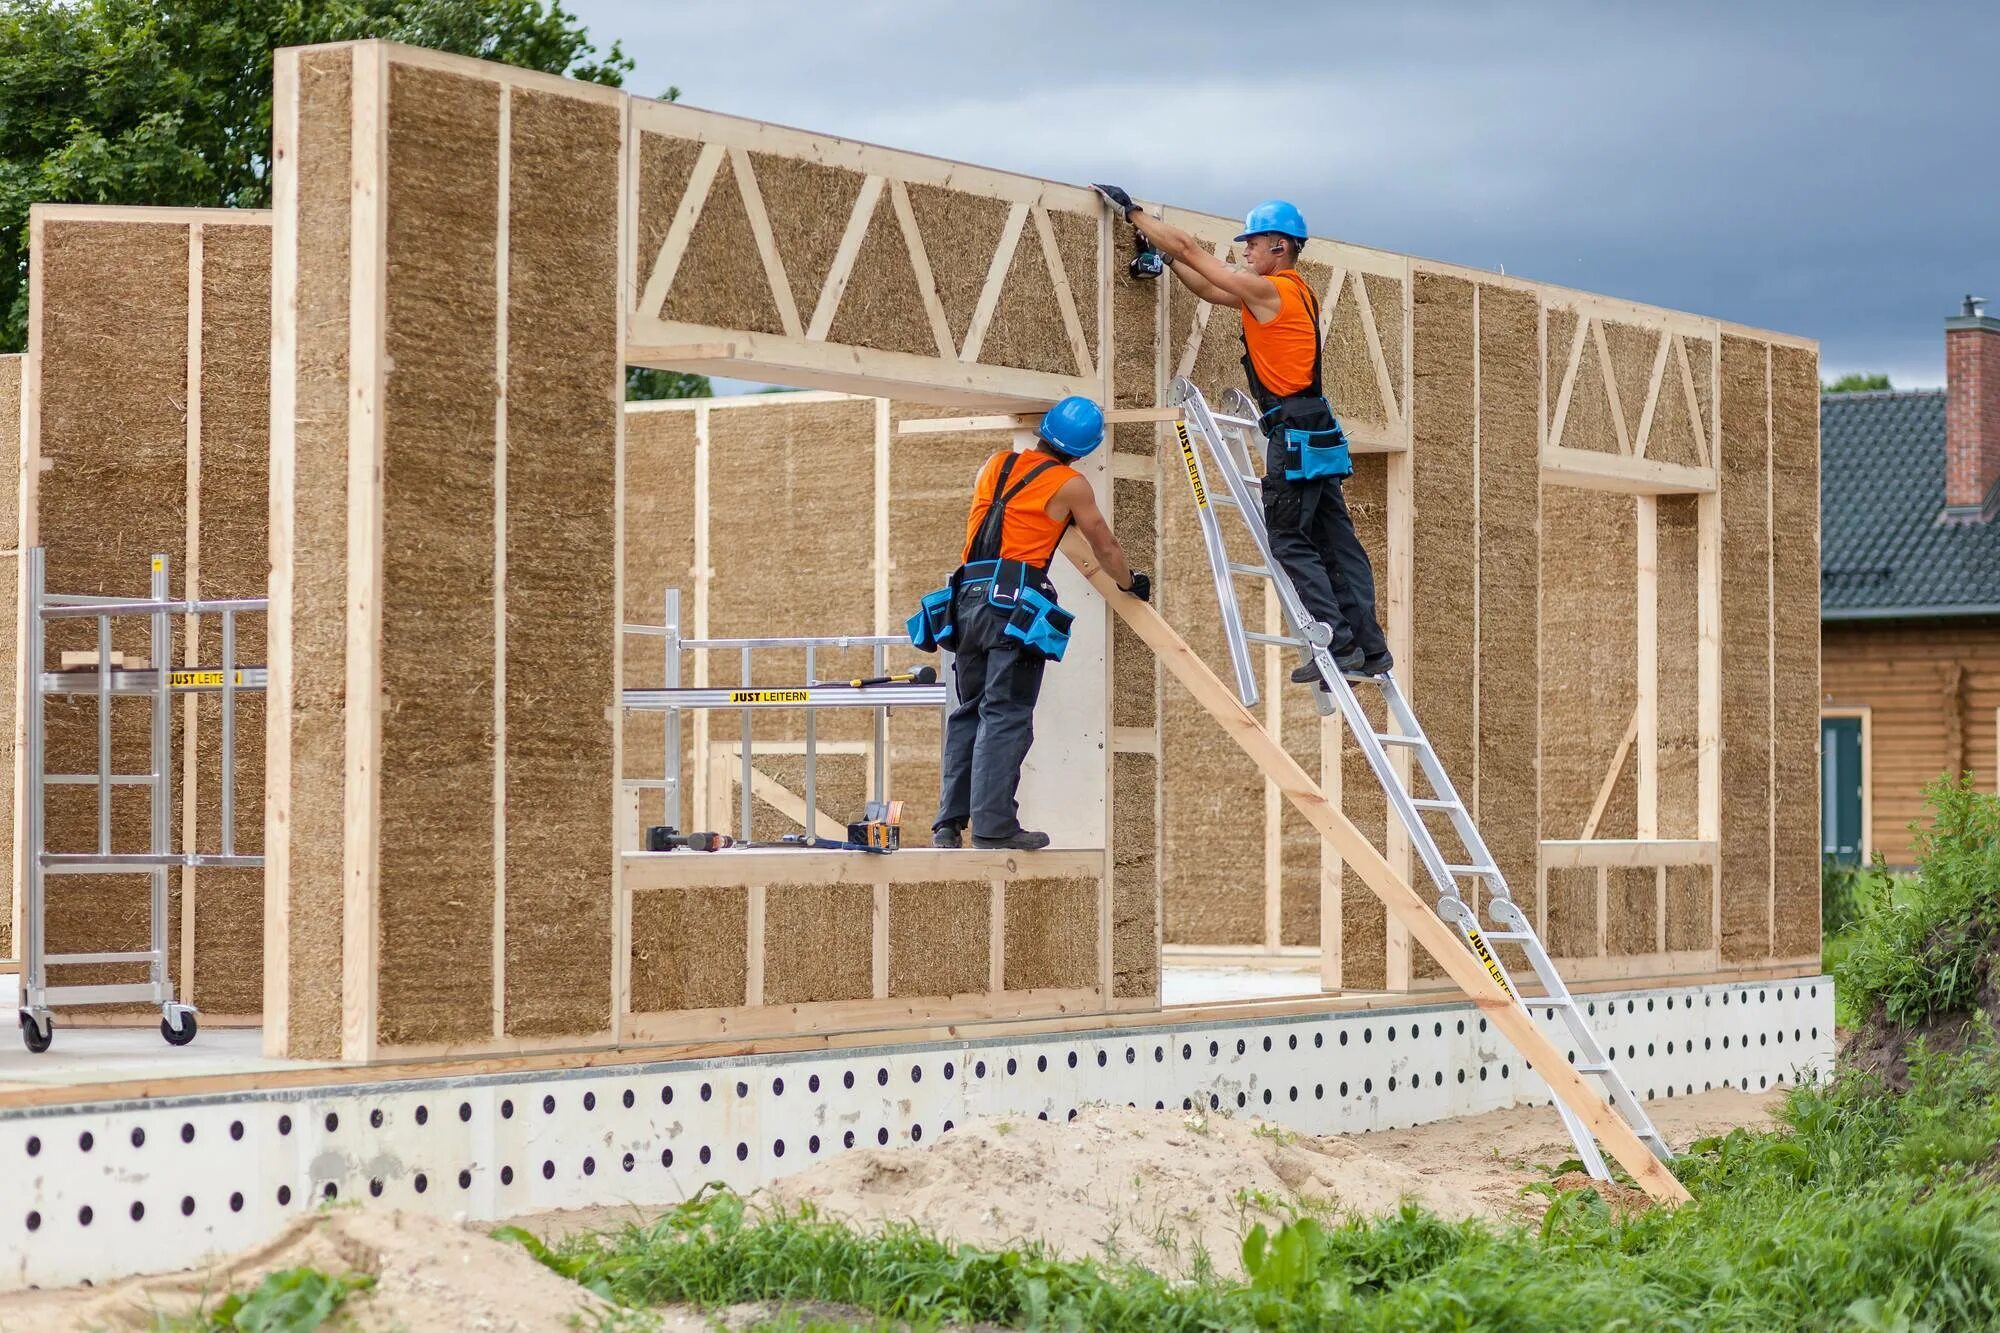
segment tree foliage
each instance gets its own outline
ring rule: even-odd
[[[22,349],[26,317],[27,215],[32,202],[257,207],[269,202],[272,54],[277,47],[378,37],[618,86],[634,66],[615,41],[602,53],[558,0],[8,0],[0,6],[0,351]]]
[[[1822,385],[1822,391],[1826,393],[1841,393],[1891,390],[1893,386],[1887,373],[1851,372]]]

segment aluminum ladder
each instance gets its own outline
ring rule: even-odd
[[[1292,582],[1273,557],[1264,522],[1254,459],[1262,441],[1257,409],[1240,389],[1226,392],[1216,413],[1191,381],[1179,377],[1170,385],[1169,405],[1180,409],[1174,424],[1209,557],[1240,700],[1249,708],[1259,699],[1249,645],[1280,645],[1309,654],[1323,680],[1315,698],[1323,716],[1338,711],[1378,780],[1438,894],[1437,910],[1458,932],[1504,993],[1523,1008],[1560,1014],[1576,1050],[1576,1072],[1598,1079],[1608,1101],[1656,1156],[1669,1162],[1672,1152],[1588,1025],[1582,1007],[1561,979],[1529,918],[1514,901],[1502,873],[1392,673],[1343,676],[1333,660],[1327,628],[1307,615]],[[1263,634],[1245,629],[1233,582],[1239,576],[1269,581],[1292,633]],[[1588,1129],[1569,1107],[1560,1100],[1554,1102],[1591,1177],[1610,1179],[1603,1156]],[[1546,995],[1524,1001],[1492,944],[1514,944],[1524,951]],[[1231,560],[1218,516],[1218,509],[1233,509],[1247,529],[1259,556],[1255,563]],[[1423,817],[1426,811],[1447,814],[1467,859],[1450,861]],[[1410,753],[1433,794],[1422,798],[1407,787],[1389,755],[1392,749]],[[1377,731],[1355,691],[1377,689],[1384,700],[1390,730]],[[1482,929],[1478,910],[1461,896],[1460,880],[1473,880],[1484,888],[1479,901],[1494,925]],[[1211,472],[1223,482],[1223,490],[1212,487]],[[1189,434],[1203,442],[1199,454]]]

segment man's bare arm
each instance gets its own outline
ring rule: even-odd
[[[1174,274],[1204,301],[1236,308],[1246,308],[1261,324],[1276,316],[1282,304],[1275,284],[1267,277],[1231,268],[1189,233],[1139,208],[1134,208],[1130,220],[1173,265]]]
[[[1065,483],[1057,492],[1050,510],[1063,509],[1089,544],[1101,567],[1110,575],[1121,590],[1129,590],[1133,584],[1133,574],[1120,544],[1103,515],[1088,481],[1080,476]],[[1051,512],[1051,517],[1062,518],[1065,514]]]

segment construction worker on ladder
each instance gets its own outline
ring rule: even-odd
[[[1325,625],[1335,661],[1343,672],[1379,675],[1394,664],[1376,616],[1373,569],[1344,502],[1341,481],[1353,471],[1345,436],[1323,392],[1318,302],[1295,266],[1309,232],[1298,209],[1288,201],[1270,200],[1251,209],[1238,236],[1247,270],[1226,265],[1186,232],[1144,211],[1119,186],[1095,186],[1171,265],[1175,277],[1199,299],[1240,311],[1245,352],[1242,360],[1268,442],[1262,498],[1270,545],[1310,614]],[[1302,684],[1320,679],[1309,653],[1290,678]]]
[[[953,651],[957,699],[945,723],[939,807],[933,826],[933,846],[959,848],[969,823],[975,847],[1034,850],[1049,846],[1049,835],[1021,827],[1016,800],[1020,771],[1033,739],[1033,717],[1046,661],[1062,659],[1074,616],[1060,607],[1047,570],[1068,527],[1074,523],[1118,588],[1142,600],[1150,600],[1149,578],[1131,570],[1086,478],[1068,465],[1098,449],[1104,435],[1104,412],[1088,398],[1073,395],[1056,403],[1040,421],[1034,450],[1002,450],[988,459],[977,476],[961,564],[946,587],[927,596],[908,624],[912,643],[920,649]]]

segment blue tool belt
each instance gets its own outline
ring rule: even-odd
[[[1003,638],[1014,641],[1052,661],[1061,661],[1069,643],[1075,616],[1059,606],[1056,591],[1045,570],[1013,559],[971,561],[957,569],[948,585],[925,596],[907,625],[912,644],[921,651],[957,650],[962,630],[955,622],[954,607],[961,592],[983,593],[980,603]]]
[[[1279,400],[1263,414],[1263,426],[1272,446],[1266,467],[1269,472],[1281,472],[1287,481],[1296,483],[1324,479],[1339,479],[1352,475],[1353,467],[1350,449],[1344,431],[1323,397],[1302,395]]]

